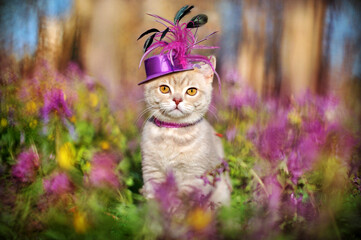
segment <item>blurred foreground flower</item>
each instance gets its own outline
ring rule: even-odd
[[[229,167],[228,162],[223,159],[222,158],[222,162],[215,167],[215,168],[206,172],[200,176],[200,179],[202,179],[205,187],[208,184],[214,187],[215,187],[217,182],[221,180],[221,178],[224,173],[229,172]]]
[[[259,135],[258,139],[254,142],[260,155],[264,158],[268,160],[272,163],[276,163],[279,161],[284,159],[285,155],[285,151],[287,147],[290,143],[290,139],[288,137],[288,132],[286,126],[286,120],[281,118],[282,119],[276,119],[265,128]]]
[[[232,127],[227,129],[226,133],[226,137],[229,142],[230,140],[230,142],[234,140],[237,135],[237,133],[238,129],[234,126]]]
[[[8,124],[7,120],[5,118],[1,118],[0,125],[2,127],[6,127]]]
[[[212,221],[213,217],[212,218],[212,213],[210,210],[206,210],[202,208],[198,207],[192,210],[191,210],[187,217],[187,222],[188,224],[193,230],[198,231],[202,231],[206,229]]]
[[[163,239],[211,239],[215,232],[213,213],[213,204],[210,200],[211,192],[206,195],[204,195],[202,191],[196,188],[186,194],[180,190],[173,172],[168,172],[166,179],[162,182],[154,184],[154,198],[159,207],[160,216],[163,229]]]
[[[100,145],[103,150],[109,150],[110,149],[110,145],[109,142],[105,141],[101,141]]]
[[[117,161],[116,156],[110,153],[96,153],[93,158],[89,175],[89,181],[91,185],[98,187],[103,187],[105,186],[114,188],[118,188],[120,185],[116,170]]]
[[[62,90],[60,89],[55,88],[44,94],[44,105],[42,109],[42,118],[43,116],[45,122],[49,121],[49,116],[52,112],[58,114],[61,119],[72,116],[72,113],[65,100],[65,96]]]
[[[91,107],[95,107],[94,108],[98,105],[99,101],[98,96],[94,93],[90,93],[89,96],[89,100]]]
[[[288,119],[292,125],[293,124],[299,126],[301,124],[302,120],[299,113],[294,109],[288,113]]]
[[[39,156],[34,151],[30,149],[30,150],[20,153],[17,159],[17,162],[12,171],[12,175],[18,179],[22,182],[31,182],[35,180],[36,172],[39,166]]]
[[[38,107],[36,103],[34,102],[36,101],[31,100],[27,102],[25,106],[25,109],[27,113],[32,114],[36,113],[38,111]]]
[[[173,212],[177,210],[181,203],[181,201],[178,195],[178,188],[174,174],[171,172],[169,172],[166,177],[165,181],[159,184],[156,184],[155,189],[154,195],[156,200],[158,201],[160,205],[162,210],[165,212]]]
[[[74,228],[76,232],[82,234],[86,232],[88,228],[87,218],[85,213],[84,212],[76,211],[74,214],[73,222]]]
[[[74,186],[69,179],[66,173],[57,173],[49,179],[44,179],[43,181],[43,185],[46,192],[50,194],[59,195],[64,195],[62,194],[70,193],[74,188]]]
[[[60,167],[64,169],[68,170],[72,168],[74,164],[75,152],[74,146],[69,142],[67,142],[61,146],[57,152],[57,160]]]

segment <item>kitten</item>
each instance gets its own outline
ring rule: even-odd
[[[222,175],[215,188],[210,185],[204,186],[204,181],[199,177],[206,172],[213,169],[220,164],[224,155],[222,144],[220,139],[216,136],[213,128],[203,117],[207,111],[211,101],[213,77],[214,73],[209,65],[202,64],[193,70],[174,73],[156,79],[145,84],[145,99],[148,107],[151,111],[153,121],[147,121],[142,132],[141,148],[142,156],[142,168],[144,183],[142,191],[146,198],[153,198],[154,183],[159,183],[164,181],[167,173],[172,170],[181,192],[186,193],[190,193],[195,187],[207,194],[213,191],[210,200],[216,204],[228,205],[230,200],[230,193],[231,189],[228,175]],[[156,121],[160,121],[179,125],[190,125],[185,127],[173,128],[157,125]],[[216,60],[212,55],[211,62],[215,68]]]

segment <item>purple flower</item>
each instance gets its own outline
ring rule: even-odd
[[[205,187],[207,184],[211,185],[211,182],[209,180],[207,175],[205,174],[203,174],[200,178],[203,180],[204,184]]]
[[[246,106],[254,107],[256,104],[258,100],[258,98],[257,94],[253,89],[249,87],[246,87],[241,90],[243,91],[237,94],[230,98],[229,105],[234,108],[240,109]]]
[[[47,193],[57,195],[61,195],[72,192],[72,191],[74,188],[74,186],[69,179],[66,173],[59,173],[49,178],[51,179],[47,179],[43,180],[43,184],[44,188]]]
[[[325,143],[327,133],[326,131],[323,123],[316,119],[317,120],[314,120],[304,121],[303,125],[303,129],[305,133],[309,135],[312,139],[312,141],[316,144],[321,145]]]
[[[204,174],[200,176],[200,179],[202,179],[204,183],[204,187],[205,186],[208,184],[214,187],[215,186],[217,182],[221,180],[221,174],[223,174],[225,172],[229,171],[229,166],[227,162],[223,159],[222,158],[222,162],[213,169],[210,170],[205,172]],[[210,180],[211,178],[211,182]]]
[[[226,131],[226,137],[228,141],[233,141],[235,138],[237,134],[237,128],[234,126]]]
[[[268,199],[268,205],[270,209],[273,213],[276,213],[279,209],[282,191],[282,188],[277,179],[277,176],[273,175],[274,176],[269,176],[264,179],[264,184],[269,194]]]
[[[283,207],[281,210],[281,212],[291,217],[293,217],[296,215],[301,216],[307,220],[307,221],[311,221],[315,219],[317,216],[317,211],[310,201],[304,198],[304,195],[300,194],[298,197],[293,191],[291,194],[288,194],[284,195],[283,200]]]
[[[159,184],[155,185],[155,190],[154,194],[155,198],[159,203],[161,207],[162,210],[166,212],[173,212],[180,206],[181,202],[181,200],[178,195],[178,188],[174,174],[171,172],[169,172],[166,177],[165,181]]]
[[[287,164],[288,169],[292,175],[292,181],[296,184],[300,176],[305,172],[310,170],[313,164],[317,158],[319,152],[321,148],[314,140],[311,135],[307,135],[300,139],[299,140],[299,144],[293,148],[291,152],[288,157]]]
[[[12,174],[15,177],[22,182],[31,182],[35,180],[36,172],[39,166],[39,157],[33,150],[29,150],[24,152],[21,152],[17,159],[17,164],[13,167]]]
[[[92,185],[98,187],[102,187],[106,186],[114,188],[118,188],[120,184],[119,185],[119,180],[116,171],[116,164],[117,166],[116,156],[112,154],[108,153],[98,153],[94,155],[93,160],[91,164],[91,169],[89,175],[89,180],[91,184]]]
[[[46,122],[47,122],[51,113],[55,113],[59,115],[61,118],[70,117],[72,116],[72,113],[67,104],[65,100],[64,94],[62,90],[60,89],[55,88],[44,94],[44,105],[42,109],[42,116]]]
[[[288,133],[286,125],[286,120],[283,119],[270,124],[261,132],[258,138],[255,143],[258,151],[261,156],[266,159],[272,162],[276,162],[280,160],[284,159],[286,146],[289,144]]]
[[[222,163],[221,163],[223,166],[224,167],[224,171],[229,171],[229,165],[227,161],[223,159],[222,158]]]
[[[169,172],[163,182],[154,184],[154,198],[159,205],[164,231],[164,238],[175,238],[179,239],[202,238],[212,239],[208,235],[213,236],[215,227],[211,210],[212,208],[212,204],[209,200],[212,192],[206,195],[201,191],[199,189],[195,188],[186,195],[182,195],[182,193],[179,189],[173,172]]]
[[[84,74],[83,73],[79,65],[75,62],[70,62],[67,67],[67,74],[71,76],[69,77],[78,78],[82,78]]]
[[[331,95],[327,96],[315,96],[309,91],[307,91],[307,92],[296,99],[298,105],[302,107],[308,107],[310,113],[312,108],[318,115],[323,117],[327,110],[333,110],[337,107],[339,103],[339,99],[335,96]]]

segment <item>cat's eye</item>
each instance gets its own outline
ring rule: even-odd
[[[165,85],[161,85],[160,87],[160,91],[164,94],[169,93],[170,92],[170,88],[169,87]]]
[[[195,88],[189,88],[186,92],[188,95],[193,96],[197,93],[197,89]]]

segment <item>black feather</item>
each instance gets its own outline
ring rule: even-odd
[[[156,34],[155,32],[154,34],[149,37],[145,42],[144,44],[143,51],[146,52],[149,47],[153,42],[154,38]]]
[[[202,26],[207,23],[208,19],[207,15],[204,14],[200,14],[195,16],[188,22],[187,27],[188,28],[198,28],[198,27]]]
[[[155,32],[159,32],[159,30],[154,28],[150,29],[144,32],[139,36],[137,40],[141,39],[142,37],[150,33]]]
[[[166,28],[163,32],[160,39],[161,40],[164,38],[169,31],[169,28]]]
[[[175,19],[174,17],[174,22],[175,24],[181,20],[181,19],[192,11],[190,10],[194,8],[194,6],[193,5],[189,7],[188,6],[187,4],[186,6],[182,7],[176,14]]]
[[[174,18],[174,22],[176,25],[177,21],[177,19],[178,21],[180,16],[188,7],[188,5],[185,6],[183,6],[180,10],[179,9]]]

